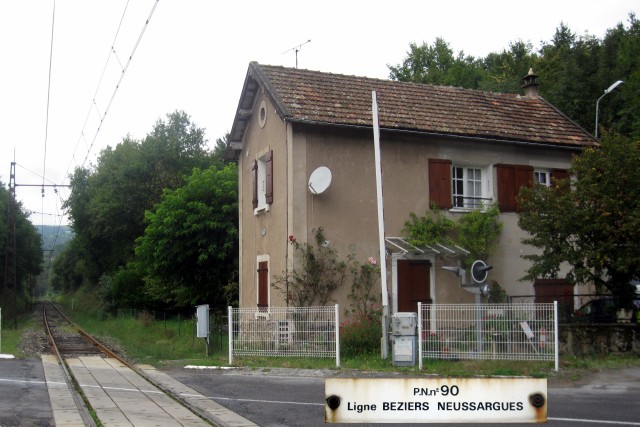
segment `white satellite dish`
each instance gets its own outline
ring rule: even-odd
[[[313,194],[317,195],[323,193],[329,186],[331,182],[332,176],[330,169],[324,166],[321,166],[314,170],[310,176],[308,185],[309,191]]]

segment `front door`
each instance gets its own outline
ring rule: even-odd
[[[427,260],[398,260],[397,265],[398,299],[398,312],[417,312],[417,303],[420,302],[426,304],[431,302],[430,293],[430,271],[431,263]]]

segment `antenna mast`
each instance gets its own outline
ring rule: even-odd
[[[293,51],[295,52],[296,64],[296,70],[298,67],[298,52],[299,52],[301,47],[306,44],[312,41],[311,40],[311,39],[308,40],[292,48],[287,50],[284,52],[282,52],[282,54],[289,53],[287,52]]]

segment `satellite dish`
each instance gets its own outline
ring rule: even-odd
[[[309,179],[308,188],[311,193],[317,195],[323,193],[329,186],[331,182],[332,176],[330,169],[324,166],[321,166],[313,171]]]

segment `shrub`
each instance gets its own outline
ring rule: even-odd
[[[294,235],[288,236],[288,241],[294,248],[296,252],[295,261],[291,267],[274,278],[273,287],[284,295],[288,304],[298,307],[306,307],[314,304],[325,306],[331,299],[332,293],[344,284],[353,256],[348,254],[346,262],[339,260],[337,250],[326,244],[323,228],[319,228],[313,230],[315,234],[315,244],[298,242]]]
[[[376,304],[380,300],[375,290],[375,286],[380,276],[380,268],[377,261],[374,257],[369,257],[367,264],[361,264],[354,260],[351,266],[352,280],[351,291],[348,296],[351,301],[350,308],[346,314],[354,314],[361,318],[369,318],[372,314],[372,307],[375,311]]]
[[[373,306],[370,314],[357,316],[352,319],[341,324],[341,333],[340,337],[341,349],[341,355],[349,357],[380,352],[380,347],[382,335],[381,317],[382,313],[381,307]]]

